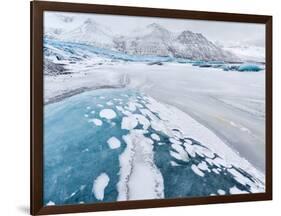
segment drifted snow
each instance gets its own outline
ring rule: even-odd
[[[93,192],[96,198],[97,199],[99,200],[103,200],[104,198],[104,191],[108,184],[110,180],[107,174],[106,173],[102,173],[94,180],[93,185],[92,192]]]

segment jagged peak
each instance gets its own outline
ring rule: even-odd
[[[93,19],[89,18],[85,20],[84,23],[85,24],[97,24]]]
[[[189,30],[185,30],[180,33],[181,34],[195,34],[191,31]]]
[[[146,26],[152,28],[165,29],[161,24],[160,26],[160,24],[154,22],[154,23],[149,24]]]

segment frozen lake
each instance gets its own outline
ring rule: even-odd
[[[65,204],[102,202],[129,200],[171,198],[260,192],[264,191],[264,175],[257,170],[230,148],[212,132],[178,109],[158,102],[142,93],[128,89],[105,89],[88,91],[45,106],[44,137],[44,204]]]

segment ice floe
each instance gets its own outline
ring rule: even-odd
[[[131,130],[135,128],[138,124],[138,121],[136,117],[132,115],[131,115],[127,117],[123,117],[122,119],[121,126],[122,129]]]
[[[114,104],[110,101],[109,100],[106,104],[109,106],[112,106]]]
[[[104,109],[100,111],[100,117],[105,118],[109,120],[115,118],[116,116],[116,114],[114,110],[110,109]]]
[[[170,162],[171,166],[179,166],[181,165],[175,162],[176,161],[172,161]]]
[[[50,206],[54,206],[56,204],[52,201],[50,201],[45,205]]]
[[[230,194],[246,194],[249,192],[245,191],[239,189],[235,186],[234,186],[230,188],[229,191]]]
[[[174,138],[170,138],[169,141],[174,144],[179,144],[177,145],[183,144],[181,142]]]
[[[136,106],[135,103],[131,102],[130,103],[129,101],[128,106],[124,107],[127,109],[132,112],[134,112],[136,110]]]
[[[150,122],[145,116],[138,114],[133,114],[133,115],[137,120],[140,125],[142,125],[144,130],[148,129],[149,125],[150,127]]]
[[[121,144],[120,140],[115,137],[112,137],[108,139],[107,142],[110,148],[113,149],[119,148]]]
[[[193,165],[192,163],[191,168],[195,174],[197,174],[199,176],[204,177],[205,174],[199,169],[198,168],[194,163]]]
[[[93,123],[97,126],[102,126],[103,123],[102,120],[95,118],[91,119],[87,121]]]
[[[218,189],[217,192],[219,195],[225,195],[226,193],[224,190],[220,189]]]
[[[103,200],[104,198],[104,191],[108,184],[110,180],[107,174],[105,173],[101,173],[94,181],[93,183],[92,194],[93,192],[97,200]]]
[[[200,170],[205,171],[210,171],[206,162],[204,161],[203,161],[197,165]]]
[[[172,151],[170,151],[171,156],[175,157],[176,156],[176,159],[184,161],[188,161],[189,158],[187,153],[181,145],[177,144],[173,143],[175,144],[172,144],[171,147],[174,148],[172,149],[176,151],[176,154]]]
[[[156,141],[160,141],[160,138],[157,134],[153,133],[152,135],[151,133],[151,138]]]
[[[192,145],[185,143],[183,144],[185,148],[185,149],[191,157],[195,157],[196,156],[196,152],[194,146],[195,145]]]

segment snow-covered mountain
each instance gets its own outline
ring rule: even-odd
[[[76,28],[73,30],[66,32],[63,34],[59,35],[58,39],[60,39],[66,41],[74,42],[91,44],[97,46],[97,47],[108,48],[112,48],[114,44],[112,34],[109,29],[106,28],[96,22],[92,19],[87,19],[80,27]]]
[[[218,60],[233,61],[237,61],[240,59],[230,52],[224,50],[217,46],[213,43],[205,38],[202,34],[198,33],[194,33],[190,31],[186,30],[179,33],[179,34],[171,32],[162,26],[156,23],[152,23],[144,28],[137,30],[133,32],[132,36],[126,37],[120,37],[115,40],[116,48],[120,51],[130,54],[151,55],[170,56],[186,58],[196,60]]]
[[[227,61],[239,61],[240,59],[234,54],[216,45],[210,41],[200,33],[194,33],[188,30],[185,30],[179,33],[175,33],[156,23],[150,24],[142,28],[135,30],[128,35],[115,35],[108,29],[91,19],[87,19],[82,25],[70,31],[64,32],[59,32],[59,34],[55,34],[54,30],[46,33],[46,37],[56,38],[64,41],[75,42],[90,44],[100,48],[105,48],[122,52],[127,54],[138,55],[169,56],[192,59],[190,60],[204,60],[208,61],[212,60]]]
[[[45,29],[44,30],[44,35],[46,38],[55,39],[59,38],[62,34],[64,31],[62,28],[47,28]]]
[[[186,30],[182,32],[176,37],[176,39],[174,45],[175,55],[178,57],[188,58],[192,59],[209,60],[220,60],[233,61],[237,61],[239,60],[237,56],[236,56],[232,53],[222,49],[210,41],[200,33],[194,33],[190,31]]]
[[[246,41],[232,42],[234,41],[230,42],[224,43],[219,42],[215,42],[215,44],[223,49],[233,53],[241,58],[242,61],[248,61],[261,62],[265,62],[265,47],[262,41]]]
[[[170,48],[172,45],[172,41],[174,37],[173,33],[169,31],[160,25],[155,23],[152,23],[144,28],[138,29],[134,31],[129,37],[121,37],[116,39],[115,41],[117,45],[116,47],[118,50],[129,54],[146,55],[169,56],[174,54]],[[120,49],[120,43],[124,45]]]

